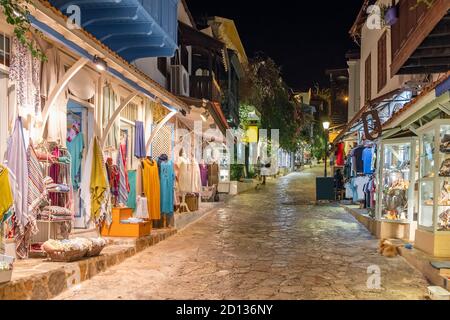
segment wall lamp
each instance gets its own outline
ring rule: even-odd
[[[98,70],[101,71],[105,71],[107,67],[107,64],[105,60],[97,56],[94,56],[93,61],[93,62]]]

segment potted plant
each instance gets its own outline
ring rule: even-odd
[[[11,281],[13,269],[13,264],[15,259],[12,257],[7,256],[3,255],[0,255],[0,284],[5,283]]]
[[[395,4],[394,6],[384,7],[382,9],[383,20],[387,26],[393,26],[398,20],[398,8]]]

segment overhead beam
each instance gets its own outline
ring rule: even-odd
[[[48,120],[51,110],[54,106],[57,100],[60,95],[66,88],[71,79],[90,61],[86,58],[80,58],[64,75],[57,84],[50,94],[45,105],[42,113],[43,117],[43,122],[41,130],[41,136],[43,136],[46,124]]]
[[[119,117],[120,117],[120,113],[125,109],[132,100],[138,96],[138,92],[133,92],[125,99],[115,111],[111,117],[108,121],[108,124],[105,129],[102,135],[101,144],[102,147],[104,148],[108,136],[112,129],[114,124]]]

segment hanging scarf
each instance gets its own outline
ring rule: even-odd
[[[123,149],[119,148],[117,163],[118,165],[120,177],[119,182],[119,195],[118,199],[119,203],[124,204],[126,204],[128,201],[129,186],[127,177],[128,173],[126,169],[124,160]]]
[[[103,155],[97,138],[94,138],[92,167],[90,184],[91,198],[91,219],[95,221],[98,225],[105,220],[108,226],[112,223],[111,216],[111,196],[107,176],[105,163],[103,159]]]
[[[15,208],[16,223],[19,229],[20,233],[22,233],[29,222],[28,209],[28,186],[29,182],[28,178],[27,157],[25,143],[21,118],[20,117],[16,119],[13,133],[9,140],[7,155],[7,165],[15,181],[9,181],[11,182]]]
[[[94,138],[92,138],[90,142],[83,172],[81,179],[80,188],[80,198],[82,202],[82,206],[84,209],[84,217],[86,218],[91,216],[91,190],[90,188],[92,171]]]

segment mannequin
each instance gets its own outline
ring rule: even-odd
[[[178,174],[177,178],[180,192],[182,196],[182,201],[179,207],[178,212],[180,212],[183,207],[187,213],[191,213],[190,212],[189,208],[186,202],[186,195],[191,192],[192,182],[189,171],[188,167],[189,165],[189,161],[184,150],[182,148],[177,164]]]

